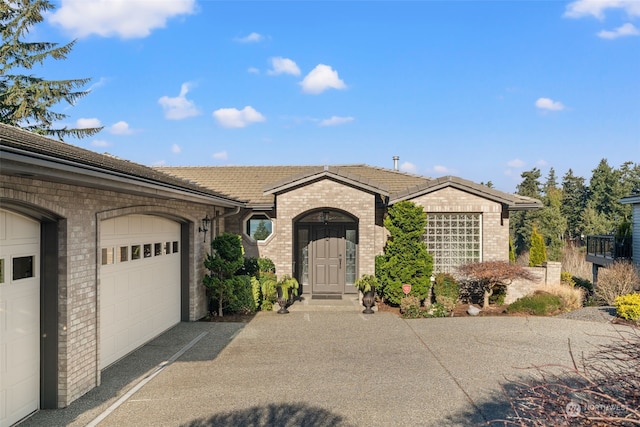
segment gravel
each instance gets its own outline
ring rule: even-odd
[[[602,323],[610,323],[616,316],[616,309],[612,306],[602,306],[598,307],[586,307],[576,310],[558,315],[555,317],[575,320],[599,322]]]

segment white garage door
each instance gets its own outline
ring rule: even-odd
[[[40,223],[8,211],[0,209],[0,426],[8,426],[39,409],[40,359],[40,284],[39,277],[40,243]]]
[[[100,251],[99,255],[100,271],[99,299],[100,313],[100,369],[106,367],[176,324],[180,321],[181,294],[180,289],[181,270],[180,255],[180,224],[160,217],[144,215],[130,215],[102,221],[100,227]]]

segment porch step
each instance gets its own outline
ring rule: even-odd
[[[365,308],[360,304],[358,295],[342,295],[340,299],[332,298],[318,298],[314,295],[313,299],[310,295],[303,295],[301,300],[297,301],[287,309],[291,312],[326,311],[354,311],[356,312],[361,311]]]

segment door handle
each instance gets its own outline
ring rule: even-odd
[[[339,258],[339,269],[343,268],[342,267],[342,256],[340,253]]]

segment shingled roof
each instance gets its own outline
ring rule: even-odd
[[[433,179],[422,176],[361,164],[354,165],[324,166],[233,166],[211,167],[163,167],[157,168],[164,172],[191,180],[229,196],[247,200],[247,206],[255,208],[271,208],[274,203],[274,195],[280,192],[307,182],[325,177],[343,182],[388,197],[391,204],[416,197],[449,186],[504,204],[511,210],[535,209],[542,206],[539,200],[507,193],[461,178],[449,176]]]
[[[166,174],[159,170],[109,155],[101,154],[63,142],[45,137],[16,127],[0,124],[0,151],[3,162],[3,174],[9,170],[8,161],[47,165],[51,167],[72,167],[98,173],[106,174],[115,178],[126,178],[136,182],[182,191],[186,193],[212,198],[232,206],[243,205],[242,201],[222,195],[214,190],[199,185],[182,178]]]

